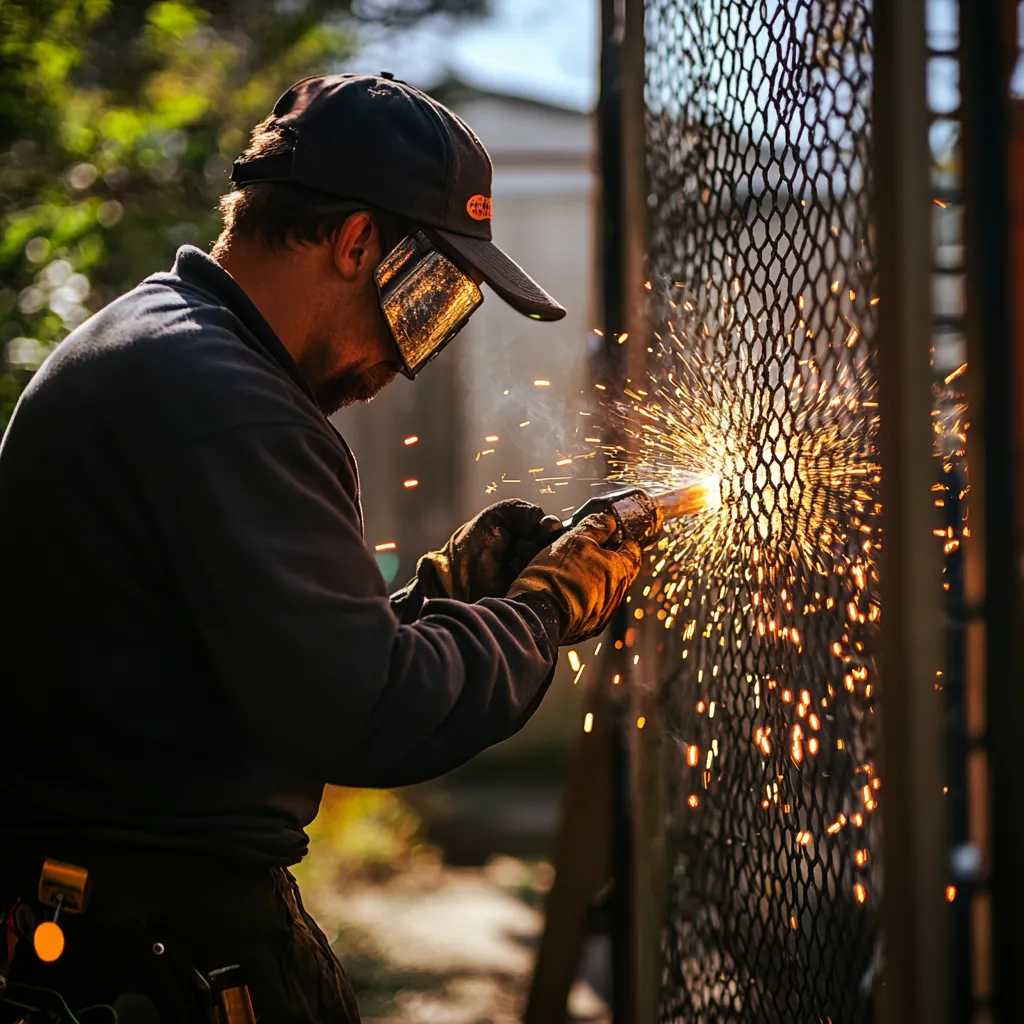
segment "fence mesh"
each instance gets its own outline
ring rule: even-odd
[[[869,3],[848,0],[647,0],[645,85],[650,279],[659,315],[653,379],[639,396],[690,434],[721,478],[724,502],[712,525],[685,523],[663,544],[650,593],[666,631],[660,660],[661,714],[669,739],[669,905],[663,932],[662,1022],[857,1022],[873,1020],[872,991],[882,962],[875,914],[880,894],[874,730],[878,518],[872,342],[875,311],[870,210],[871,58]]]

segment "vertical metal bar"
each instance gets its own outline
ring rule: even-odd
[[[947,556],[945,561],[946,601],[946,669],[943,677],[946,715],[944,778],[947,792],[947,816],[951,851],[966,850],[970,841],[967,798],[968,788],[967,768],[969,745],[965,695],[965,617],[964,552],[959,548]],[[960,892],[950,911],[950,943],[951,967],[950,980],[951,1020],[966,1023],[972,1020],[973,1004],[971,977],[973,947],[972,938],[972,895],[970,884],[959,883]],[[967,483],[957,468],[950,466],[948,472],[943,474],[945,518],[944,525],[956,535],[962,530],[964,505],[960,497]]]
[[[646,205],[644,70],[644,0],[602,0],[601,110],[600,131],[602,175],[602,264],[604,345],[599,373],[606,382],[641,376],[646,360],[645,344],[618,345],[615,338],[625,330],[635,339],[643,338],[647,329],[643,285],[647,240]],[[629,701],[619,702],[619,719],[612,750],[612,856],[614,893],[611,911],[613,966],[613,1020],[618,1024],[639,1024],[655,1019],[659,997],[657,952],[662,906],[651,894],[660,890],[659,868],[651,862],[663,807],[655,797],[660,766],[654,727],[638,745],[634,735],[635,721],[657,687],[631,673]],[[625,608],[612,626],[611,641],[639,635],[642,643],[643,631],[628,630]],[[654,657],[642,659],[647,672],[655,667]],[[657,716],[647,714],[653,726]]]
[[[931,419],[929,190],[925,70],[924,0],[878,0],[874,8],[874,174],[880,305],[877,343],[881,422],[880,436],[885,527],[882,560],[882,753],[885,886],[883,909],[886,968],[879,1001],[882,1024],[943,1024],[948,1019],[946,906],[944,899],[946,828],[942,807],[942,704],[935,692],[936,671],[941,668],[940,555],[930,530],[938,525],[930,492],[935,476]]]
[[[1020,550],[1016,532],[1018,492],[1015,471],[1015,385],[1011,290],[1008,69],[1005,62],[1004,13],[999,3],[962,2],[960,6],[961,52],[961,99],[964,125],[963,152],[966,216],[968,365],[971,378],[972,488],[972,543],[980,548],[985,644],[986,733],[990,784],[990,878],[993,969],[992,1016],[997,1022],[1019,1021],[1024,1003],[1024,973],[1020,968],[1019,934],[1024,914],[1024,819],[1014,811],[1024,789],[1024,761],[1020,749],[1020,732],[1024,719],[1018,636],[1020,625]]]
[[[607,383],[619,377],[622,347],[613,343],[612,333],[622,331],[625,318],[623,294],[624,276],[622,262],[624,224],[622,208],[623,183],[622,166],[622,102],[621,98],[622,0],[601,0],[600,93],[598,111],[598,145],[600,169],[600,235],[598,248],[601,262],[599,307],[604,339],[598,358],[599,364],[595,369],[595,379]]]
[[[622,215],[624,219],[622,242],[624,309],[627,327],[635,341],[627,347],[626,375],[633,379],[641,379],[648,365],[647,344],[641,342],[651,335],[646,293],[644,288],[649,234],[647,196],[649,192],[646,167],[645,40],[645,0],[622,0],[622,55],[621,94],[622,116]]]
[[[601,0],[601,30],[599,136],[601,171],[601,251],[602,269],[601,324],[605,337],[596,376],[605,383],[620,380],[623,370],[623,351],[614,339],[627,329],[626,275],[624,261],[625,215],[623,159],[624,147],[623,74],[623,51],[624,13],[622,0]],[[623,701],[611,696],[607,710],[616,718],[608,737],[610,766],[610,842],[612,891],[609,913],[612,960],[612,1019],[615,1024],[628,1024],[630,997],[630,921],[632,913],[632,836],[628,781],[628,755],[623,741]],[[626,633],[626,611],[620,608],[606,637],[609,644],[624,640]]]
[[[640,655],[637,663],[628,657],[630,710],[624,717],[624,745],[628,755],[632,869],[629,938],[630,948],[627,1021],[631,1024],[648,1024],[658,1019],[661,993],[661,935],[665,920],[666,869],[665,860],[665,769],[657,646],[653,621],[633,621],[631,654]],[[651,328],[645,284],[649,234],[647,144],[645,0],[622,0],[621,14],[622,206],[622,282],[625,325],[632,340],[626,347],[624,373],[631,380],[643,380],[648,366],[648,350]],[[642,717],[646,725],[642,731],[636,725]]]

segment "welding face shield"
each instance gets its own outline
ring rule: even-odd
[[[457,335],[484,299],[476,282],[438,249],[423,231],[417,231],[404,239],[382,260],[375,273],[375,277],[381,308],[402,359],[404,375],[411,379]]]

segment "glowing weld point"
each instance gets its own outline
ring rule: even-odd
[[[414,479],[403,480],[403,487],[407,489],[411,489],[417,487],[419,483],[418,479]]]
[[[589,733],[592,731],[594,718],[593,713],[588,712],[585,716],[583,729],[585,733]]]
[[[547,387],[551,385],[551,381],[546,379],[535,379],[533,382],[534,386],[541,387]]]
[[[817,298],[793,297],[807,323],[783,329],[769,350],[781,365],[777,385],[787,389],[784,397],[749,373],[757,356],[737,351],[735,365],[702,356],[703,341],[719,333],[719,324],[697,323],[668,324],[659,371],[627,382],[624,399],[607,408],[624,441],[605,447],[616,463],[616,479],[641,486],[661,502],[666,528],[651,550],[651,582],[643,593],[651,604],[635,611],[678,631],[695,670],[698,687],[711,684],[728,722],[732,706],[714,688],[731,679],[731,649],[743,650],[744,628],[773,646],[785,642],[787,658],[804,654],[804,637],[822,636],[801,618],[830,610],[829,640],[815,640],[837,660],[851,692],[870,697],[868,676],[858,663],[865,654],[858,627],[879,617],[873,602],[874,559],[872,518],[879,513],[873,436],[878,406],[859,328],[843,316],[809,359],[807,325],[817,328]],[[828,700],[785,675],[772,679],[747,675],[759,714],[785,710],[787,722],[751,727],[757,757],[790,757],[798,766],[833,744],[844,751],[844,741],[828,734],[830,719],[821,710],[837,699],[836,687],[828,686]],[[677,513],[673,489],[702,480],[711,500],[694,511],[723,508],[718,514]],[[846,828],[848,818],[833,811],[812,832],[797,832],[795,843],[811,851]],[[709,788],[716,749],[681,743],[683,758]],[[762,809],[793,813],[792,791],[784,781],[755,796]],[[873,783],[861,790],[863,813],[848,819],[857,829],[877,805]],[[834,296],[858,294],[839,278],[823,282]],[[714,718],[716,706],[694,695],[697,714]],[[680,312],[694,312],[693,304],[679,297]],[[866,903],[867,891],[862,884],[855,897]]]
[[[721,482],[719,477],[713,474],[709,474],[698,481],[705,488],[704,500],[706,509],[713,510],[720,508],[722,504]]]
[[[397,543],[393,541],[380,543],[375,545],[374,550],[378,552],[392,551],[397,549]]]
[[[413,436],[406,437],[402,443],[406,446],[410,446],[418,443],[419,439],[418,435],[411,435]]]

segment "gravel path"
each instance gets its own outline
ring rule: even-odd
[[[365,1024],[519,1024],[525,1002],[537,943],[543,925],[542,914],[526,900],[537,902],[535,873],[519,861],[503,857],[486,868],[434,868],[403,875],[382,884],[307,887],[303,894],[308,907],[332,940],[356,988]],[[606,1008],[589,985],[578,981],[570,998],[571,1020],[601,1024],[609,1019]]]

